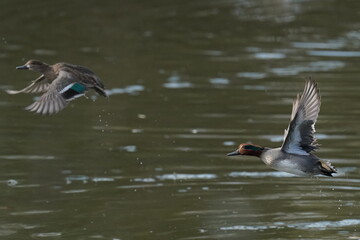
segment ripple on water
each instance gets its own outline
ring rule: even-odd
[[[36,55],[47,56],[53,56],[57,55],[57,51],[53,50],[45,49],[36,49],[32,52]]]
[[[230,82],[230,80],[225,78],[213,78],[209,79],[209,82],[214,85],[228,85]]]
[[[169,83],[165,83],[162,85],[166,88],[175,89],[188,88],[192,87],[192,84],[189,82],[167,82]]]
[[[257,79],[261,79],[266,77],[266,73],[256,72],[239,72],[241,73],[237,73],[237,77],[244,78]]]
[[[264,90],[268,90],[266,89],[269,88],[263,85],[245,85],[244,84],[243,89],[248,90],[262,90],[260,91]]]
[[[337,49],[342,48],[345,44],[345,42],[341,41],[331,41],[329,42],[294,42],[292,43],[293,47],[298,48],[313,49],[317,48],[318,49]]]
[[[9,187],[18,188],[30,188],[39,187],[42,185],[38,184],[18,184],[20,183],[16,180],[12,179],[8,180],[7,179],[6,183]]]
[[[17,51],[22,49],[23,47],[22,45],[12,44],[7,44],[3,45],[3,48],[7,50],[13,51]]]
[[[134,95],[139,93],[140,92],[145,90],[145,87],[141,85],[130,85],[123,88],[114,88],[109,90],[105,90],[106,94],[109,96],[119,94],[129,94]]]
[[[231,172],[227,175],[230,177],[244,177],[261,178],[270,176],[273,177],[280,177],[278,178],[287,177],[297,177],[294,175],[289,173],[276,171],[270,172],[251,172],[243,171],[241,172]]]
[[[224,52],[219,50],[207,50],[203,51],[204,56],[205,55],[213,56],[217,57],[215,56],[220,56],[224,55]]]
[[[344,135],[337,135],[323,134],[317,133],[315,135],[318,140],[327,139],[347,139],[348,137]],[[282,135],[261,135],[257,137],[261,139],[266,139],[272,142],[282,142],[284,140],[284,136]]]
[[[84,175],[70,175],[65,178],[65,180],[67,184],[71,184],[76,182],[80,182],[84,184],[86,184],[90,181],[97,183],[100,182],[111,182],[115,181],[115,179],[111,177],[92,177],[92,178],[88,176]]]
[[[60,232],[49,232],[45,233],[35,233],[30,236],[37,238],[40,237],[42,238],[51,237],[58,237],[62,235],[62,233]]]
[[[174,173],[172,174],[165,174],[156,176],[157,179],[162,180],[188,180],[207,179],[213,179],[217,178],[217,175],[215,174],[206,173],[198,174],[194,174],[178,173]]]
[[[173,89],[188,88],[192,87],[192,85],[191,83],[186,81],[182,81],[180,76],[178,74],[174,73],[174,74],[170,76],[167,78],[167,82],[163,84],[163,87]]]
[[[303,72],[327,71],[345,67],[345,63],[341,61],[316,61],[314,62],[313,62],[302,64],[293,65],[281,68],[272,68],[270,71],[274,74],[280,76],[296,75]]]
[[[6,224],[0,225],[0,236],[8,236],[16,233],[20,230],[34,229],[35,228],[39,226],[35,225],[29,225],[17,223],[10,223]]]
[[[175,173],[171,173],[173,174],[166,174],[158,175],[154,177],[136,178],[131,179],[132,184],[130,185],[122,185],[115,188],[124,189],[149,188],[159,187],[163,187],[164,183],[157,181],[166,181],[170,180],[174,181],[185,180],[205,180],[214,179],[218,177],[216,174],[205,173],[199,174],[176,173]],[[181,192],[185,192],[189,190],[188,188],[184,189],[180,189],[179,191]],[[209,189],[206,187],[203,189],[205,191]],[[143,183],[141,184],[134,184],[135,183]]]
[[[100,182],[111,182],[115,181],[115,179],[110,177],[94,177],[90,180],[93,180],[91,181],[96,183]]]
[[[51,160],[56,158],[53,156],[49,156],[33,155],[2,155],[1,157],[0,155],[0,159],[8,159],[12,160],[12,159],[16,160],[21,159],[21,160],[25,159],[34,160]]]
[[[140,182],[151,183],[156,182],[156,179],[154,178],[134,178],[133,181],[136,182]]]
[[[140,189],[146,188],[150,188],[161,187],[165,185],[161,183],[155,183],[153,184],[143,184],[127,185],[118,186],[115,188],[122,189],[133,189],[142,188]]]
[[[232,141],[224,141],[223,144],[225,146],[236,146],[236,142]]]
[[[67,176],[65,179],[67,184],[70,184],[74,182],[81,182],[85,184],[86,183],[89,181],[90,177],[83,175],[70,175],[72,176]]]
[[[336,221],[325,221],[311,222],[299,223],[291,224],[287,225],[288,227],[293,228],[304,230],[308,229],[327,230],[330,228],[338,228],[348,226],[359,225],[360,223],[360,219],[342,219],[344,220]]]
[[[350,186],[325,186],[322,188],[326,188],[334,190],[348,190],[359,191],[360,189],[360,187]]]
[[[71,190],[65,190],[60,192],[66,194],[71,194],[84,193],[90,191],[87,189],[73,189]]]
[[[318,50],[312,50],[307,52],[307,54],[311,56],[315,56],[332,57],[360,57],[360,51],[336,51]]]
[[[259,230],[272,229],[293,228],[303,230],[311,229],[324,230],[328,230],[331,228],[339,228],[348,226],[352,226],[360,224],[360,219],[342,219],[344,220],[336,221],[329,221],[307,222],[303,222],[291,224],[287,224],[283,222],[276,222],[269,224],[265,224],[243,225],[239,225],[224,227],[220,227],[220,230],[226,230],[224,231],[235,230],[242,230],[255,231]]]
[[[120,150],[128,152],[135,152],[137,151],[137,147],[134,145],[129,145],[125,146],[118,147],[119,151]]]
[[[255,53],[254,56],[256,59],[282,59],[286,57],[286,55],[282,53],[274,53],[258,52],[260,53]]]
[[[30,211],[14,212],[10,213],[10,215],[17,216],[22,216],[33,215],[46,214],[56,212],[53,210],[30,210]]]

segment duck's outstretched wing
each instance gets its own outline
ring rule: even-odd
[[[316,139],[314,136],[315,130],[315,123],[317,119],[320,109],[321,101],[320,97],[320,93],[315,80],[307,76],[304,90],[302,94],[298,94],[296,98],[293,103],[293,105],[290,123],[288,127],[285,131],[283,144],[281,148],[285,152],[294,154],[303,155],[309,155],[309,153],[318,147]]]
[[[55,91],[49,91],[43,95],[36,101],[24,109],[34,112],[45,115],[48,114],[50,115],[58,112],[67,106],[68,102],[59,94]]]
[[[45,75],[41,75],[40,77],[36,79],[28,86],[23,89],[19,90],[7,90],[5,91],[9,94],[28,93],[35,93],[46,92],[48,89],[50,84],[48,80],[43,76]]]
[[[70,73],[66,71],[60,71],[57,78],[51,83],[46,93],[42,95],[39,99],[24,109],[44,115],[48,114],[50,115],[58,112],[67,106],[69,101],[73,100],[84,95],[84,94],[88,89],[85,85],[81,83]]]

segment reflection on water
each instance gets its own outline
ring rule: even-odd
[[[66,61],[90,67],[104,80],[109,98],[103,101],[80,99],[56,116],[38,116],[22,110],[32,96],[0,94],[1,119],[0,188],[2,192],[0,231],[2,239],[205,239],[358,239],[360,186],[359,175],[359,91],[357,57],[359,57],[358,2],[323,1],[170,1],[118,1],[63,4],[59,2],[29,2],[21,1],[4,1],[0,8],[1,16],[7,21],[1,21],[0,58],[0,89],[4,90],[21,86],[33,78],[16,71],[14,67],[33,57],[51,63]],[[322,107],[317,126],[317,137],[322,145],[316,155],[335,164],[339,172],[332,178],[323,177],[305,178],[269,169],[259,159],[250,157],[228,158],[225,153],[232,151],[239,142],[252,142],[271,147],[279,147],[283,139],[283,132],[289,122],[292,100],[303,88],[303,77],[311,74],[318,82],[322,97]]]

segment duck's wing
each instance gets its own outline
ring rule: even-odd
[[[108,97],[107,93],[106,93],[104,85],[101,81],[97,76],[94,76],[92,81],[93,89],[100,95],[104,97]]]
[[[320,97],[320,93],[315,80],[307,76],[304,90],[302,94],[298,94],[293,103],[293,105],[290,123],[288,127],[285,131],[283,144],[281,148],[285,152],[294,154],[303,155],[309,155],[310,152],[318,147],[316,139],[314,136],[315,130],[315,123],[317,119],[320,109],[321,101]]]
[[[95,90],[99,95],[106,97],[108,97],[105,91],[105,87],[100,78],[96,76],[96,74],[89,69],[85,67],[66,63],[62,63],[62,68],[71,73],[75,76],[78,76],[79,80],[81,77],[81,83],[87,86],[87,88],[91,88]]]
[[[48,114],[53,114],[58,112],[67,106],[68,102],[80,96],[84,95],[86,88],[79,84],[78,87],[77,79],[70,73],[66,71],[61,70],[58,74],[57,78],[50,84],[46,93],[42,95],[39,99],[32,104],[25,108],[27,110],[45,115]]]
[[[46,92],[48,89],[50,84],[48,80],[46,79],[44,75],[42,75],[36,79],[28,86],[23,89],[19,90],[7,90],[5,91],[9,94],[28,93],[35,93]]]
[[[67,106],[68,102],[56,91],[52,90],[51,88],[48,92],[43,95],[36,101],[24,109],[41,114],[45,115],[48,114],[50,115],[58,112]]]
[[[86,67],[78,65],[66,63],[59,63],[57,64],[56,64],[58,68],[63,69],[69,72],[78,72],[82,74],[96,75],[95,74],[93,71]]]

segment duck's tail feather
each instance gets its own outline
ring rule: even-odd
[[[108,97],[108,96],[103,88],[101,88],[97,86],[95,86],[94,89],[98,94],[104,97]]]
[[[320,165],[319,166],[320,170],[323,175],[330,176],[332,177],[332,173],[337,173],[337,170],[331,165],[330,161],[320,161]]]

